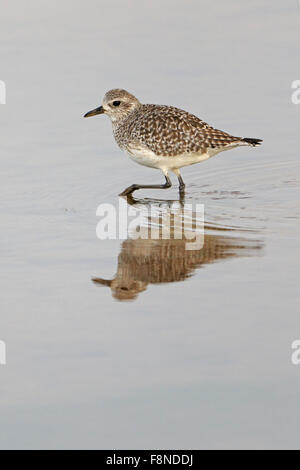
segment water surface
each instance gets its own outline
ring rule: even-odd
[[[3,7],[0,20],[0,79],[7,83],[7,105],[0,105],[1,139],[1,297],[0,338],[7,344],[7,366],[0,366],[0,448],[299,448],[299,417],[300,367],[291,364],[291,342],[300,336],[299,295],[300,204],[299,107],[291,102],[291,82],[299,78],[299,42],[300,8],[296,1],[276,2],[255,0],[250,3],[195,1],[137,2],[59,1],[45,2],[12,0]],[[118,206],[118,194],[131,183],[161,182],[161,174],[134,164],[113,143],[110,123],[104,116],[84,121],[81,115],[99,103],[104,93],[113,86],[126,88],[144,102],[176,105],[193,112],[216,127],[235,134],[265,139],[261,148],[240,148],[183,170],[187,191],[184,204],[204,204],[205,216],[203,249],[186,251],[183,240],[97,240],[96,235],[96,207],[105,202]],[[141,191],[135,194],[141,208],[179,199],[176,186],[167,191]]]

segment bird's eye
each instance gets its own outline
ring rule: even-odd
[[[117,106],[116,107],[120,105],[122,103],[119,101],[113,101],[113,106]]]

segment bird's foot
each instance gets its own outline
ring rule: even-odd
[[[118,195],[121,196],[126,196],[130,195],[135,191],[138,189],[139,189],[139,185],[135,184],[132,185],[128,187],[122,192]]]

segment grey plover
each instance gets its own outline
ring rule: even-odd
[[[222,151],[245,145],[255,146],[261,143],[262,139],[237,137],[212,127],[197,117],[183,110],[171,106],[148,104],[143,104],[134,96],[125,90],[121,89],[114,89],[106,92],[101,106],[85,114],[85,117],[106,113],[112,121],[113,132],[116,142],[123,151],[127,152],[131,159],[142,165],[161,170],[165,177],[165,184],[155,185],[149,185],[133,184],[124,190],[120,195],[128,195],[139,189],[146,188],[163,189],[170,188],[172,184],[168,174],[170,170],[176,175],[179,181],[179,192],[184,192],[185,185],[180,173],[180,168],[206,160]]]

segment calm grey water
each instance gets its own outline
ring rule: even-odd
[[[50,2],[12,0],[3,4],[0,19],[0,77],[7,85],[7,105],[0,105],[1,191],[1,294],[0,337],[7,345],[7,364],[0,366],[0,448],[300,448],[300,367],[291,363],[291,341],[300,338],[299,293],[300,207],[299,106],[292,103],[291,83],[299,78],[299,43],[300,9],[297,0],[237,2],[185,1],[138,1],[54,0]],[[103,116],[83,121],[82,114],[100,104],[103,94],[112,87],[126,88],[144,102],[170,104],[189,110],[215,126],[237,135],[264,138],[262,147],[237,149],[182,171],[187,185],[186,203],[205,204],[205,241],[201,251],[184,251],[182,241],[100,240],[96,238],[96,209],[102,202],[118,205],[118,193],[131,183],[161,181],[160,173],[137,166],[119,151],[112,139],[110,122]],[[140,207],[147,207],[150,198],[158,208],[161,200],[177,200],[177,187],[165,192],[143,191],[136,193]],[[111,287],[90,281],[94,278],[112,280]]]

